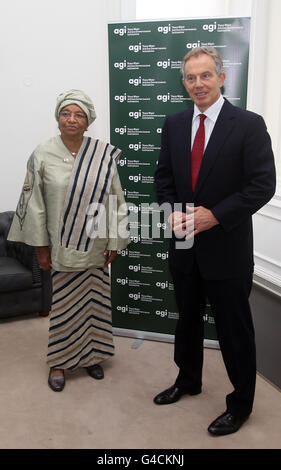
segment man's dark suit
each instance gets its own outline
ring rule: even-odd
[[[219,222],[216,226],[195,236],[194,244],[191,249],[175,249],[175,238],[171,240],[169,259],[170,267],[174,282],[176,298],[179,310],[179,319],[176,332],[175,345],[175,361],[180,369],[176,383],[180,388],[195,389],[201,385],[203,356],[203,327],[202,310],[204,306],[204,299],[208,296],[215,319],[219,342],[229,377],[234,387],[234,392],[227,397],[228,410],[237,415],[246,415],[251,413],[253,401],[256,375],[254,332],[248,298],[251,288],[253,269],[253,237],[251,216],[272,198],[275,188],[275,168],[270,139],[262,117],[254,113],[235,107],[225,100],[205,151],[194,193],[191,186],[191,132],[193,109],[167,117],[162,132],[162,145],[155,177],[158,203],[190,203],[210,209]]]

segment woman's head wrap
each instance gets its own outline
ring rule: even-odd
[[[57,99],[57,103],[55,111],[55,115],[57,122],[59,119],[59,114],[62,109],[66,106],[71,104],[75,104],[79,106],[85,113],[88,119],[88,126],[96,119],[96,115],[93,103],[89,96],[80,90],[72,89],[68,91],[59,95]]]

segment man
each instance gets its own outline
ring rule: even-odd
[[[275,168],[270,139],[261,116],[235,107],[222,97],[221,91],[225,78],[221,57],[213,47],[201,47],[191,51],[183,60],[183,84],[194,103],[194,110],[188,110],[168,117],[163,125],[161,151],[155,177],[157,194],[159,203],[169,203],[173,209],[169,219],[174,233],[170,246],[169,263],[174,285],[179,317],[175,334],[175,362],[180,369],[175,384],[154,398],[155,403],[161,405],[176,402],[185,394],[195,395],[201,393],[202,377],[204,327],[203,318],[204,307],[208,298],[215,320],[217,335],[227,372],[234,389],[226,398],[226,411],[209,425],[208,431],[214,435],[223,435],[236,432],[249,416],[252,410],[255,390],[256,366],[254,331],[248,298],[251,290],[253,270],[253,240],[251,216],[272,198],[275,190]],[[190,250],[180,244],[194,236],[194,242]],[[184,241],[177,240],[176,236],[185,233]],[[182,202],[182,210],[178,210],[178,204]]]

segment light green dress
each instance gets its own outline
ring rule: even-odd
[[[100,236],[95,237],[92,241],[88,250],[69,248],[62,246],[60,242],[62,218],[66,198],[73,174],[74,166],[79,155],[74,159],[62,141],[59,135],[38,146],[28,160],[26,178],[13,222],[8,237],[9,241],[20,241],[32,246],[50,246],[53,269],[57,271],[79,271],[93,266],[100,267],[104,265],[104,250],[120,250],[125,248],[129,241],[128,233],[125,229],[127,224],[127,210],[119,178],[115,161],[111,170],[112,176],[107,198],[104,202],[105,209],[103,223],[101,223]],[[92,146],[98,141],[85,137],[81,148],[90,139]],[[119,156],[121,151],[115,148],[115,158]],[[107,145],[98,140],[101,150]],[[84,207],[82,217],[87,213],[87,207]],[[109,149],[114,149],[111,145]]]
[[[124,249],[129,241],[127,229],[127,207],[125,203],[115,161],[121,151],[104,142],[85,137],[76,158],[71,155],[59,136],[57,136],[38,146],[28,160],[26,178],[10,231],[8,239],[12,241],[20,241],[33,246],[49,246],[51,251],[53,295],[50,322],[47,362],[50,367],[74,370],[79,367],[87,367],[98,363],[114,355],[112,327],[110,283],[108,268],[104,268],[104,250],[117,250]]]

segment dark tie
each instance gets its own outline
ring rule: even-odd
[[[200,124],[195,137],[192,149],[191,158],[191,168],[192,184],[192,188],[194,192],[196,183],[199,173],[203,155],[204,151],[205,137],[205,132],[204,121],[206,117],[204,114],[200,114]]]

